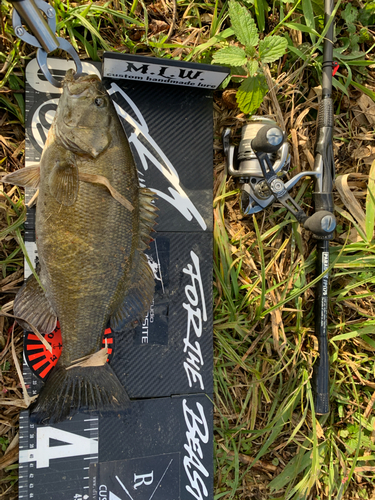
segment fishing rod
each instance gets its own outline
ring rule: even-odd
[[[313,238],[317,240],[317,257],[316,272],[318,276],[325,274],[317,283],[315,298],[315,335],[318,341],[319,356],[314,365],[313,376],[314,406],[317,414],[329,414],[329,361],[327,331],[329,280],[328,272],[329,264],[329,241],[333,238],[336,222],[333,212],[333,196],[332,192],[335,173],[332,138],[334,122],[332,92],[333,48],[333,23],[331,22],[326,33],[323,50],[323,62],[322,97],[319,105],[316,136],[314,170],[299,173],[284,184],[283,178],[287,173],[290,162],[289,148],[285,134],[274,121],[262,116],[253,116],[242,129],[241,141],[238,147],[233,145],[230,140],[231,130],[226,128],[223,133],[223,144],[226,157],[228,173],[236,178],[240,185],[240,203],[242,212],[246,215],[258,213],[276,201],[282,204],[297,220],[301,224],[312,233]],[[300,179],[307,176],[314,177],[313,203],[315,212],[309,217],[288,193]],[[325,0],[325,26],[329,23],[334,7],[334,0]]]
[[[335,169],[333,149],[333,137],[334,119],[332,93],[333,46],[334,25],[331,21],[324,41],[322,75],[322,99],[319,106],[318,117],[318,131],[315,149],[315,161],[314,170],[322,172],[320,183],[317,179],[313,196],[315,211],[328,211],[331,215],[331,227],[326,237],[317,240],[317,264],[316,271],[318,275],[327,272],[316,285],[315,314],[315,332],[319,345],[319,357],[314,367],[314,401],[316,414],[325,414],[329,413],[329,360],[327,330],[327,322],[329,286],[329,276],[327,270],[329,266],[329,240],[333,239],[333,234],[336,224],[333,214],[334,207],[332,190],[335,176]],[[334,7],[334,0],[325,0],[324,6],[325,12],[325,26],[329,23]]]

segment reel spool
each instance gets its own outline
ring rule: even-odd
[[[290,162],[289,147],[284,133],[273,120],[261,117],[253,117],[248,124],[242,128],[241,141],[238,148],[230,143],[230,129],[225,129],[222,136],[224,149],[227,160],[228,173],[239,180],[241,192],[241,210],[244,215],[254,214],[261,211],[276,201],[280,203],[307,229],[318,239],[331,239],[336,225],[335,216],[328,210],[320,209],[309,217],[300,206],[288,193],[298,181],[307,176],[315,178],[315,185],[319,193],[323,193],[322,181],[323,167],[322,160],[317,163],[314,171],[300,172],[284,184],[283,178],[289,168]]]
[[[230,129],[224,129],[223,136],[224,150],[227,157],[227,169],[229,174],[238,179],[241,191],[241,211],[246,215],[256,213],[264,209],[274,199],[272,194],[264,180],[264,176],[258,158],[251,145],[252,142],[258,134],[264,127],[279,132],[276,122],[271,119],[261,116],[253,116],[247,124],[243,126],[241,134],[241,140],[239,146],[235,146],[230,143]],[[268,156],[273,166],[273,170],[280,175],[284,175],[289,169],[290,163],[289,146],[283,133],[281,138],[278,132],[272,140],[277,141],[278,151],[269,152]]]

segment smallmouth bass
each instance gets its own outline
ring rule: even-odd
[[[32,275],[16,295],[13,314],[36,327],[40,333],[50,333],[55,327],[58,317],[63,340],[62,354],[41,392],[31,412],[36,422],[58,422],[81,408],[99,410],[127,405],[128,396],[108,363],[99,355],[103,334],[108,322],[114,331],[120,331],[143,319],[152,301],[154,290],[154,279],[143,250],[147,247],[156,215],[152,192],[139,187],[137,172],[127,139],[112,103],[98,77],[94,75],[86,75],[75,79],[73,71],[69,71],[64,79],[62,95],[42,155],[40,165],[25,168],[4,177],[2,182],[39,188],[36,212],[36,241],[40,265],[37,271],[42,287]],[[78,365],[75,361],[82,358],[86,360]]]

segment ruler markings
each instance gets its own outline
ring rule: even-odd
[[[98,462],[98,452],[95,450],[91,455],[82,456],[76,461],[71,462],[71,458],[63,456],[55,459],[52,454],[48,468],[38,468],[36,460],[19,464],[19,500],[26,500],[37,497],[41,500],[45,500],[46,496],[40,489],[42,481],[46,485],[54,484],[54,479],[59,477],[56,473],[60,466],[61,460],[67,460],[66,472],[74,478],[74,472],[78,472],[80,487],[83,499],[89,491],[89,468],[87,464]],[[89,439],[97,443],[99,438],[99,417],[94,415],[78,416],[76,420],[72,420],[68,427],[62,425],[63,432],[70,432],[72,436],[72,444],[62,442],[58,444],[53,444],[43,438],[43,428],[48,430],[48,425],[44,427],[31,423],[27,411],[23,411],[20,416],[20,450],[24,456],[28,452],[38,451],[39,447],[38,442],[39,438],[41,444],[40,451],[45,446],[50,447],[46,450],[47,454],[57,446],[61,448],[62,454],[69,452],[69,448],[74,442],[74,436]],[[59,95],[50,95],[43,91],[43,83],[39,84],[40,92],[35,91],[27,80],[26,85],[25,102],[27,125],[25,141],[26,146],[25,157],[27,166],[40,161],[41,155],[36,145],[38,140],[41,146],[42,135],[38,136],[39,131],[35,127],[35,121],[39,119],[35,111],[42,108],[41,106],[50,99],[56,99]],[[43,384],[35,377],[25,362],[23,368],[24,379],[29,395],[38,393]],[[26,248],[31,260],[35,264],[37,252],[35,243],[26,242]],[[25,193],[25,203],[29,201],[35,193],[35,189],[27,189]],[[49,431],[53,439],[55,425],[51,425]],[[61,69],[65,69],[64,62]],[[33,229],[29,223],[29,229]],[[57,468],[53,467],[56,462]],[[78,466],[74,468],[73,463]]]

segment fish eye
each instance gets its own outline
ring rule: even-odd
[[[99,97],[98,97],[96,98],[95,98],[94,102],[97,107],[103,107],[105,103],[105,100],[103,98]]]

